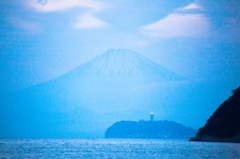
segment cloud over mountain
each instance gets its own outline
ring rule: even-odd
[[[74,26],[76,28],[82,29],[89,28],[93,28],[102,27],[106,25],[107,23],[93,16],[93,12],[98,12],[108,7],[109,6],[105,3],[101,2],[92,0],[80,0],[82,1],[76,0],[37,0],[39,1],[32,0],[28,0],[28,6],[38,12],[46,14],[48,13],[55,12],[59,12],[68,11],[75,8],[83,8],[87,10],[78,17],[80,17]]]
[[[211,26],[208,17],[203,13],[202,13],[198,11],[202,11],[202,7],[194,3],[191,4],[185,7],[177,9],[175,12],[170,14],[166,17],[165,18],[151,24],[146,25],[141,28],[141,29],[145,35],[156,37],[199,37],[206,36],[206,33],[210,30]]]
[[[76,25],[75,23],[75,27],[81,29],[90,28],[103,27],[107,25],[107,23],[96,18],[89,13],[85,13],[87,14],[84,14],[79,17],[79,21],[78,21]]]
[[[100,10],[106,7],[106,6],[104,3],[92,0],[56,0],[37,0],[39,1],[33,0],[29,0],[29,5],[37,10],[37,11],[42,12],[50,12],[63,11],[71,8],[78,7],[84,8],[88,8],[96,10]]]

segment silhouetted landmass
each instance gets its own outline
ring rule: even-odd
[[[219,106],[219,107],[207,121],[207,122],[204,127],[200,128],[196,136],[191,138],[190,141],[200,141],[221,142],[240,142],[240,87],[238,87],[238,88],[232,91],[233,95]]]
[[[192,135],[196,134],[197,130],[191,129],[193,128],[186,127],[178,123],[171,121],[146,121],[140,120],[139,122],[131,121],[122,121],[114,123],[113,125],[106,130],[105,135],[106,138],[187,138]]]

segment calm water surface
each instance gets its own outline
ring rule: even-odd
[[[153,139],[0,139],[0,158],[95,158],[155,158],[240,158],[240,144],[228,143],[216,143],[194,142],[189,142],[186,140],[175,140]]]

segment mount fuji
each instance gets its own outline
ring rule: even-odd
[[[67,79],[73,77],[82,78],[83,77],[88,80],[91,79],[96,78],[99,80],[117,80],[139,84],[157,82],[179,81],[185,79],[170,71],[141,55],[136,52],[129,50],[124,50],[120,49],[116,50],[112,49],[107,51],[86,63],[78,67],[65,75]]]
[[[131,120],[148,119],[149,112],[154,112],[160,116],[159,119],[168,119],[192,126],[191,119],[197,115],[203,115],[202,107],[190,100],[182,100],[191,98],[196,99],[193,95],[195,88],[190,87],[189,81],[178,75],[153,62],[147,58],[131,50],[111,49],[100,55],[70,71],[61,76],[44,83],[24,89],[8,95],[2,96],[0,100],[0,138],[16,137],[20,138],[39,137],[69,138],[74,137],[102,137],[107,127],[120,120]],[[197,106],[193,108],[188,108],[193,104]],[[188,114],[189,110],[193,114]]]

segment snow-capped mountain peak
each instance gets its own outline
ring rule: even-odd
[[[101,78],[115,78],[122,79],[135,80],[139,81],[141,80],[151,82],[159,82],[176,81],[183,80],[184,78],[168,70],[156,63],[143,56],[138,53],[131,50],[119,49],[111,49],[96,57],[82,65],[73,70],[72,73],[77,74],[84,74],[84,76],[91,76],[95,77],[97,76]]]

